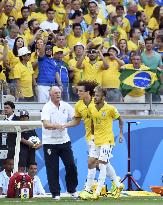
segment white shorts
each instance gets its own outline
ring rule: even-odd
[[[103,145],[99,147],[93,146],[95,147],[91,149],[89,153],[89,156],[97,159],[108,163],[110,159],[111,158],[113,157],[112,153],[113,145]]]

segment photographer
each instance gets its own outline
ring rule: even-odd
[[[103,70],[108,68],[108,64],[101,51],[96,49],[90,48],[92,49],[86,50],[85,50],[83,54],[79,60],[76,65],[77,68],[82,69],[83,69],[83,80],[91,81],[95,81],[100,84],[101,84],[102,78],[102,74]],[[85,57],[88,56],[89,60],[86,60]]]

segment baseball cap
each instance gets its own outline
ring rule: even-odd
[[[95,24],[100,24],[101,26],[102,22],[102,19],[98,18],[97,18],[95,22]]]
[[[25,4],[24,5],[28,7],[29,5],[36,4],[36,1],[34,0],[26,0]]]
[[[63,52],[63,49],[56,46],[54,47],[53,48],[53,53],[62,52]]]
[[[32,53],[28,50],[28,48],[27,47],[23,47],[18,50],[18,55],[19,57],[24,55]]]
[[[26,110],[21,110],[20,112],[20,116],[29,116],[29,112]]]
[[[84,49],[85,47],[81,42],[77,42],[75,46],[74,44],[74,48],[77,46],[82,46]]]

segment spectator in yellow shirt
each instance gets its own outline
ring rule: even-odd
[[[19,22],[19,19],[22,19],[28,22],[30,13],[29,7],[25,6],[24,5],[21,9],[21,18],[19,18],[18,17],[17,22]]]
[[[31,52],[29,51],[27,47],[23,47],[18,50],[18,54],[20,61],[14,68],[14,78],[16,82],[17,95],[18,101],[26,101],[24,102],[34,101],[34,96],[33,87],[37,86],[33,75],[34,74],[31,62],[29,61]]]
[[[103,15],[102,12],[101,13],[98,6],[98,2],[94,0],[90,0],[88,3],[88,12],[89,10],[88,14],[84,15],[84,18],[87,24],[89,25],[93,24],[96,20],[98,18],[102,19],[102,22],[103,24],[106,23],[106,20]]]
[[[82,28],[80,24],[78,23],[76,23],[72,25],[72,28],[73,32],[68,35],[67,38],[67,42],[68,46],[70,49],[74,47],[75,44],[76,46],[77,42],[81,42],[84,46],[85,45],[87,44],[87,37],[85,33],[82,33]]]
[[[37,13],[37,19],[39,23],[41,23],[47,19],[47,17],[46,12],[49,7],[49,5],[47,1],[45,0],[41,0],[40,3],[40,7],[39,5],[40,12]]]
[[[106,60],[100,50],[94,49],[88,49],[90,50],[85,50],[82,56],[77,63],[76,66],[79,69],[83,69],[83,80],[91,81],[95,81],[100,84],[101,84],[102,80],[102,74],[103,70],[107,69],[108,68],[108,64]],[[86,58],[87,55],[89,59],[89,62]],[[102,60],[98,60],[99,57]]]
[[[149,19],[148,28],[150,28],[151,30],[155,30],[159,29],[159,25],[161,22],[162,17],[163,19],[163,6],[161,7],[162,6],[158,6],[156,7],[155,7],[152,15],[150,21]]]
[[[18,15],[17,14],[16,8],[15,10],[14,5],[11,1],[3,1],[0,8],[0,28],[6,25],[7,24],[7,20],[9,16],[14,16],[17,20]]]
[[[129,33],[131,29],[130,23],[128,19],[124,17],[124,7],[122,5],[118,5],[117,7],[116,5],[116,12],[119,18],[120,16],[122,18],[123,26],[122,25],[123,29],[127,32],[125,33]]]
[[[105,57],[109,66],[108,69],[104,70],[102,74],[102,87],[106,88],[107,92],[106,99],[110,102],[118,102],[122,101],[122,97],[121,93],[119,89],[120,83],[119,77],[120,75],[119,70],[122,65],[124,65],[124,64],[123,60],[119,59],[118,56],[120,53],[120,51],[116,46],[112,45],[108,50],[108,52],[104,55],[107,55],[107,57]]]
[[[157,5],[155,1],[156,0],[148,0],[146,5],[144,11],[148,17],[148,19],[149,21],[153,13],[154,9]]]

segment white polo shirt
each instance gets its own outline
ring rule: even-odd
[[[62,125],[68,122],[68,120],[72,119],[74,115],[74,109],[68,103],[61,101],[60,100],[60,104],[59,108],[53,104],[51,100],[49,102],[45,104],[42,110],[41,117],[42,122],[44,120],[50,121],[50,123],[55,124],[57,123],[58,124]],[[42,144],[62,144],[67,142],[71,140],[70,139],[67,132],[67,129],[62,130],[54,129],[56,130],[51,130],[45,129],[43,125],[42,126]]]
[[[2,189],[2,194],[7,194],[8,186],[10,178],[11,177],[8,177],[5,171],[6,170],[4,170],[0,172],[0,186]]]
[[[36,175],[35,177],[34,175],[33,184],[33,195],[45,195],[46,194],[44,189],[41,183],[40,178]]]

